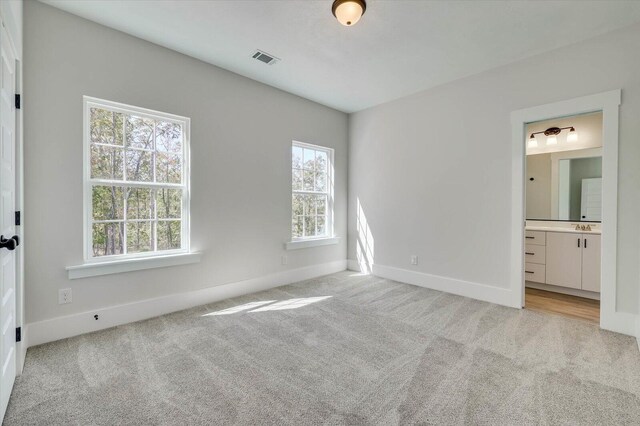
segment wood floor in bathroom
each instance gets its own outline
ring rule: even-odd
[[[579,319],[597,324],[599,324],[600,318],[600,301],[541,290],[530,288],[526,288],[525,297],[525,309],[564,316]]]

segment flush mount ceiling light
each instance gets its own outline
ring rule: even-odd
[[[366,2],[363,0],[334,0],[332,7],[332,13],[341,24],[345,26],[353,26],[358,22],[366,10]]]
[[[559,142],[556,137],[559,134],[564,130],[569,129],[569,134],[567,137],[567,142],[576,142],[578,139],[578,134],[573,126],[560,128],[558,127],[551,127],[543,131],[535,132],[530,135],[529,144],[530,147],[537,146],[537,142],[535,139],[535,135],[539,134],[543,134],[547,136],[546,145],[555,145]]]

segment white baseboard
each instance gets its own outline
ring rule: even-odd
[[[281,286],[338,272],[343,271],[347,268],[347,260],[341,260],[328,263],[280,272],[252,279],[217,286],[194,291],[170,295],[131,303],[103,308],[87,312],[31,323],[26,326],[29,347],[108,328],[154,317],[222,300]],[[99,315],[99,320],[94,320],[94,315]]]
[[[600,328],[611,331],[635,337],[638,336],[635,323],[638,321],[638,315],[622,312],[614,312],[604,313],[601,308]]]
[[[454,294],[480,300],[510,307],[521,308],[513,305],[513,296],[510,289],[502,288],[445,277],[392,267],[374,264],[373,267],[373,275],[388,279]]]
[[[360,272],[361,272],[361,270],[360,266],[357,261],[357,260],[352,259],[348,259],[347,262],[347,269],[351,271]]]

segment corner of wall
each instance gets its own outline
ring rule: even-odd
[[[357,260],[352,259],[348,259],[347,262],[347,269],[351,271],[360,272],[362,272],[360,266],[357,261]]]

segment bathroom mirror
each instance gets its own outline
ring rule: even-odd
[[[601,221],[602,200],[602,112],[589,113],[529,123],[526,127],[526,216],[528,220],[584,221],[597,222]]]
[[[527,156],[526,205],[526,216],[528,220],[555,220],[601,222],[602,200],[602,159],[601,148],[588,149],[530,155]]]

